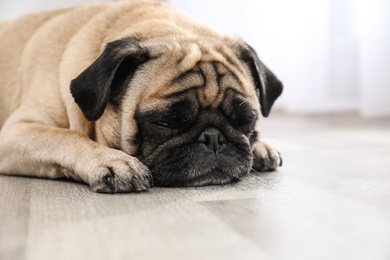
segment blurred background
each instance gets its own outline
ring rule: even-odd
[[[189,15],[221,31],[240,37],[255,48],[263,61],[284,83],[285,91],[274,107],[289,113],[310,114],[333,114],[351,112],[367,117],[390,117],[390,1],[386,0],[297,0],[293,1],[285,0],[212,0],[168,0],[174,5]],[[90,2],[86,0],[40,0],[26,1],[0,0],[0,20],[11,19],[32,11],[44,10]]]
[[[131,259],[135,258],[146,259],[327,259],[390,260],[390,254],[390,0],[166,0],[192,17],[218,30],[241,38],[255,48],[260,58],[284,83],[286,89],[274,108],[282,113],[273,113],[261,129],[261,138],[282,152],[283,166],[275,172],[260,173],[254,172],[239,182],[231,185],[190,188],[155,188],[149,193],[116,195],[110,196],[92,193],[86,186],[64,181],[55,181],[0,176],[0,259]],[[98,0],[0,0],[0,21],[18,17],[26,13],[80,4]]]

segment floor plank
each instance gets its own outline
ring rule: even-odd
[[[252,173],[241,181],[230,185],[193,188],[155,188],[146,193],[138,194],[104,195],[94,193],[85,185],[67,181],[56,181],[28,178],[0,176],[0,259],[112,259],[219,259],[390,259],[390,119],[363,120],[353,115],[337,116],[289,116],[277,113],[264,121],[262,136],[282,152],[284,164],[277,172]]]

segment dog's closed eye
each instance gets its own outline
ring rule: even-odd
[[[169,122],[160,120],[161,121],[157,121],[151,122],[155,125],[162,128],[172,129],[176,129],[178,127]]]

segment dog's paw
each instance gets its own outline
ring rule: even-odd
[[[254,158],[254,160],[252,168],[255,170],[260,172],[271,171],[275,170],[278,166],[282,166],[282,159],[279,152],[273,148],[266,144],[260,141],[256,141],[252,146],[252,151]]]
[[[136,158],[128,155],[120,151],[113,150],[113,151],[100,157],[97,167],[91,167],[88,173],[88,182],[94,191],[100,193],[123,193],[147,191],[154,186],[153,178],[148,168]]]

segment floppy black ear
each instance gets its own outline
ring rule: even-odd
[[[260,101],[262,115],[266,118],[269,114],[272,106],[275,100],[279,97],[282,92],[283,88],[282,84],[272,72],[261,62],[256,53],[252,47],[245,43],[241,50],[240,57],[243,62],[247,65],[249,69],[255,85]]]
[[[139,45],[139,41],[134,38],[125,38],[109,43],[101,55],[86,69],[76,78],[71,82],[70,89],[73,97],[85,116],[90,121],[95,121],[101,117],[109,101],[115,102],[119,101],[131,77],[139,65],[147,60],[149,56],[147,49]]]

